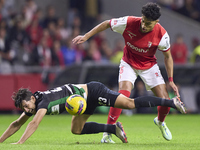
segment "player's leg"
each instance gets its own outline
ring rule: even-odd
[[[140,76],[144,82],[146,86],[147,90],[152,90],[152,91],[155,95],[156,96],[163,98],[169,99],[169,97],[166,89],[164,80],[162,76],[159,68],[157,64],[154,65],[154,66],[149,69],[142,71],[139,74]],[[158,117],[154,119],[154,123],[157,119],[160,121],[159,124],[162,124],[162,121],[164,126],[161,127],[161,125],[158,127],[163,130],[162,131],[163,137],[168,140],[171,140],[172,138],[171,132],[170,131],[164,123],[165,118],[166,116],[169,112],[170,108],[168,107],[158,106]],[[167,132],[164,132],[165,131]]]
[[[71,128],[71,132],[74,134],[81,134],[82,131],[85,124],[87,120],[91,115],[81,114],[83,115],[77,116],[72,116]]]
[[[122,111],[122,109],[118,108],[111,107],[109,111],[107,122],[107,124],[112,124],[116,123],[116,122],[120,115]],[[132,89],[132,83],[129,81],[123,81],[119,82],[119,90],[118,92],[126,96],[127,97],[129,97]]]
[[[155,96],[163,98],[170,99],[168,93],[166,89],[166,85],[164,84],[160,84],[162,85],[158,85],[151,89],[152,91],[155,95]],[[169,107],[159,106],[157,107],[158,111],[158,120],[162,122],[164,122],[164,121],[166,117],[169,112],[170,108]]]
[[[114,107],[125,109],[131,109],[143,107],[150,107],[163,106],[170,107],[176,109],[182,113],[186,113],[186,111],[184,105],[180,100],[178,97],[175,97],[169,100],[170,99],[159,98],[161,97],[150,96],[146,96],[138,97],[133,99],[123,96],[125,95],[120,94],[117,98],[115,102]]]
[[[74,134],[79,134],[77,135],[86,134],[93,134],[103,132],[108,132],[116,135],[123,143],[127,143],[127,138],[122,125],[120,122],[117,122],[117,123],[113,125],[109,124],[102,124],[94,122],[86,122],[87,120],[91,115],[88,115],[84,114],[79,116],[74,116],[72,117],[71,132]]]
[[[159,127],[163,136],[166,140],[170,140],[172,139],[172,135],[165,122],[164,121],[166,117],[170,110],[170,107],[158,106],[157,108],[158,112],[158,116],[154,119],[154,123]],[[156,96],[164,98],[168,98],[169,100],[169,98],[166,88],[165,84],[161,84],[163,85],[159,85],[153,88],[152,89],[153,92]]]
[[[119,68],[120,68],[119,73],[118,81],[119,83],[119,90],[118,92],[128,97],[129,97],[135,81],[137,77],[137,75],[130,65],[125,62],[122,60],[121,60]],[[114,124],[117,120],[119,117],[122,111],[122,109],[116,108],[111,107],[109,111],[107,122],[107,124]],[[106,141],[106,138],[108,142],[105,143],[111,142],[109,143],[114,143],[114,142],[111,138],[111,134],[107,133],[104,133],[101,142],[102,142]]]

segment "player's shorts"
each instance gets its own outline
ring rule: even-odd
[[[107,88],[104,84],[97,82],[91,82],[87,83],[88,94],[87,99],[87,107],[85,112],[83,113],[86,114],[93,114],[97,106],[103,106],[114,107],[115,102],[120,93],[115,92]]]
[[[158,85],[165,84],[165,82],[162,76],[159,68],[157,64],[156,64],[150,68],[145,70],[139,70],[132,68],[129,64],[122,60],[121,60],[119,68],[120,68],[119,73],[119,75],[118,82],[123,81],[130,81],[133,85],[134,88],[135,79],[136,80],[138,75],[139,75],[145,84],[146,89],[149,90],[150,90]]]

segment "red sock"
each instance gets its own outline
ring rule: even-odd
[[[119,117],[121,113],[122,109],[118,108],[116,108],[110,107],[110,110],[108,115],[107,124],[112,124],[116,123],[116,122]],[[118,92],[128,97],[130,96],[130,92],[126,90],[122,90],[118,91]]]
[[[160,106],[157,107],[158,113],[158,120],[162,122],[166,119],[165,118],[169,112],[170,111],[170,107]]]

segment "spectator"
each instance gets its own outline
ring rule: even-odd
[[[51,37],[51,36],[48,29],[46,27],[44,30],[43,28],[43,33],[42,37],[44,37],[47,41],[48,48],[49,46],[51,48],[53,44],[53,37]]]
[[[30,56],[30,64],[33,65],[45,67],[49,67],[55,65],[59,65],[59,61],[54,51],[49,47],[47,43],[47,39],[43,37],[40,41],[39,45],[34,49]]]
[[[200,21],[200,14],[197,9],[195,5],[194,0],[185,0],[185,2],[184,6],[177,10],[177,12],[181,13],[181,14],[186,16],[195,20]]]
[[[35,46],[39,44],[40,39],[42,35],[43,30],[41,26],[39,24],[39,20],[35,17],[32,21],[32,23],[28,26],[26,30],[30,37],[31,43],[34,47]]]
[[[110,59],[112,63],[116,64],[120,64],[120,61],[123,56],[124,41],[120,39],[118,39],[116,40],[114,46],[115,44],[115,47],[113,51],[112,57]]]
[[[6,40],[6,32],[5,28],[0,28],[0,56],[2,60],[3,61],[7,63],[12,63],[13,59],[14,59],[12,54],[10,50],[10,44],[8,40],[7,38]]]
[[[54,6],[50,5],[46,8],[46,15],[44,19],[43,20],[42,24],[43,28],[47,28],[48,24],[51,22],[55,23],[56,25],[57,21],[57,18],[55,14],[55,10]]]
[[[109,61],[112,55],[112,49],[110,47],[108,43],[108,40],[104,39],[101,43],[100,47],[99,47],[102,58],[102,61],[107,62]]]
[[[26,17],[29,22],[31,22],[34,15],[37,10],[38,7],[34,0],[26,0],[26,10],[27,8],[26,13]]]
[[[199,39],[195,37],[192,39],[192,43],[193,51],[190,58],[190,61],[192,64],[196,63],[200,63],[200,46]]]
[[[15,21],[15,25],[11,28],[9,34],[8,34],[9,36],[8,37],[10,42],[16,42],[14,43],[21,47],[25,46],[23,45],[30,41],[30,37],[29,36],[23,27],[22,20],[19,18],[18,17]]]
[[[53,50],[55,53],[58,59],[59,63],[60,66],[64,66],[65,64],[61,49],[61,45],[60,41],[56,40],[53,42]]]
[[[61,47],[62,54],[64,58],[65,65],[68,66],[73,64],[76,63],[76,53],[77,55],[76,50],[73,46],[72,41],[71,43],[71,38],[70,38],[66,40],[66,44]]]
[[[60,35],[62,40],[66,40],[68,37],[69,39],[69,37],[71,34],[71,30],[66,28],[66,26],[64,18],[60,17],[57,22],[57,33],[58,31]]]
[[[188,53],[188,49],[186,44],[184,43],[182,34],[177,34],[176,37],[176,39],[174,43],[172,44],[171,49],[171,53],[173,58],[174,64],[183,64],[187,63]]]
[[[79,17],[81,23],[82,22],[84,21],[84,12],[83,14],[84,10],[84,7],[83,7],[85,4],[85,0],[80,0],[82,1],[78,0],[69,0],[68,6],[69,6],[68,10],[67,25],[68,27],[72,27],[74,23],[74,19],[77,17]],[[81,30],[83,30],[83,28],[82,28],[83,26],[81,26]]]
[[[56,30],[56,23],[52,22],[49,22],[47,26],[47,30],[49,31],[50,37],[54,40],[57,38],[58,38],[59,41],[60,39],[60,35],[57,37],[56,38],[56,33],[57,35]]]
[[[101,60],[101,54],[96,43],[94,39],[91,39],[89,42],[89,46],[86,53],[86,58],[85,56],[84,61],[91,60],[96,62],[100,62]]]
[[[88,31],[97,24],[97,22],[101,20],[101,16],[102,10],[101,0],[85,0],[85,7],[84,5],[85,9],[84,13],[85,17],[85,21],[84,24],[86,32]]]

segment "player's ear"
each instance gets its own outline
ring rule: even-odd
[[[34,96],[31,96],[31,99],[34,103],[36,100]]]
[[[159,21],[159,19],[157,19],[156,22],[157,24]]]

